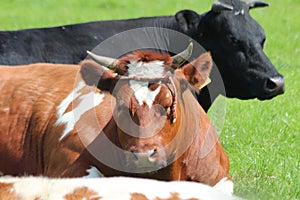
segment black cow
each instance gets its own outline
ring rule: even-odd
[[[255,1],[250,3],[246,3],[239,0],[222,0],[222,2],[214,3],[211,10],[205,13],[200,15],[193,11],[189,10],[184,10],[180,11],[174,16],[151,17],[125,20],[102,21],[71,25],[49,28],[31,29],[15,31],[4,31],[0,32],[0,65],[18,65],[39,62],[62,63],[77,63],[86,57],[86,49],[90,50],[106,39],[120,32],[141,27],[162,27],[178,31],[185,34],[193,39],[203,46],[206,50],[211,52],[213,59],[221,74],[225,86],[226,94],[219,88],[216,72],[213,69],[211,77],[212,82],[209,86],[204,88],[198,97],[199,101],[205,110],[208,110],[212,102],[218,94],[223,94],[229,97],[234,97],[242,99],[246,99],[257,98],[261,100],[270,99],[284,92],[284,80],[282,75],[278,73],[276,69],[262,50],[266,37],[262,28],[249,14],[249,10],[253,8],[267,6],[265,2]],[[179,41],[169,39],[168,44],[175,44]]]

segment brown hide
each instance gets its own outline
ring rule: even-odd
[[[24,173],[33,174],[39,174],[43,172],[44,154],[45,131],[53,126],[53,120],[56,114],[56,107],[71,90],[74,83],[74,78],[78,70],[78,66],[72,65],[70,66],[46,64],[36,64],[23,67],[18,67],[14,68],[8,67],[0,67],[0,88],[1,92],[0,101],[0,131],[1,135],[0,140],[0,171],[5,174],[19,175]]]
[[[89,153],[92,153],[98,160],[102,160],[105,156],[103,152],[115,158],[113,162],[107,162],[108,167],[102,163],[97,165],[101,172],[106,176],[126,175],[129,176],[153,178],[161,180],[190,180],[202,182],[207,184],[214,185],[223,178],[228,176],[229,168],[229,161],[207,116],[196,100],[191,91],[187,89],[189,87],[187,81],[195,89],[200,87],[207,80],[212,63],[209,54],[204,54],[196,60],[180,69],[176,70],[173,79],[178,94],[177,97],[176,112],[178,117],[175,123],[170,120],[171,116],[170,111],[173,100],[165,98],[168,91],[172,97],[174,93],[169,82],[159,84],[155,82],[149,85],[149,91],[153,91],[160,87],[160,91],[155,98],[153,102],[153,108],[157,105],[166,108],[165,117],[158,116],[157,121],[155,115],[161,115],[145,104],[138,101],[130,84],[129,80],[141,80],[139,77],[130,79],[115,76],[109,71],[100,72],[106,74],[105,77],[109,77],[108,84],[113,85],[114,90],[112,94],[117,98],[115,120],[117,121],[111,121],[111,128],[117,126],[118,135],[110,130],[103,129],[107,137],[113,145],[109,145],[104,141],[103,137],[89,146]],[[94,66],[88,65],[82,74],[83,78],[88,77],[89,71],[95,72]],[[112,91],[107,85],[103,84],[97,86]],[[126,74],[129,72],[122,66],[122,74]],[[160,125],[160,121],[164,122],[160,130],[156,127]],[[154,156],[144,157],[147,156],[150,151]],[[130,60],[126,62],[122,59],[122,63],[130,63]],[[164,161],[169,166],[162,166]],[[124,152],[118,150],[114,145],[115,145]],[[142,155],[141,162],[137,162]],[[100,81],[104,84],[106,79]],[[118,114],[125,112],[126,115]],[[169,70],[166,68],[165,73]],[[114,85],[118,80],[118,84]]]
[[[78,73],[80,66],[73,65],[71,66],[47,64],[37,64],[19,67],[0,67],[0,87],[2,94],[0,98],[0,128],[1,132],[0,143],[0,173],[12,175],[32,174],[54,177],[81,177],[87,175],[87,170],[94,166],[106,176],[127,175],[131,176],[152,178],[164,180],[191,180],[214,185],[224,177],[228,177],[229,161],[206,114],[200,106],[189,88],[198,88],[204,82],[208,75],[202,74],[201,70],[211,65],[211,59],[208,53],[193,63],[202,63],[200,69],[192,70],[191,65],[187,65],[182,68],[174,71],[170,66],[166,66],[165,72],[171,72],[177,94],[175,99],[164,98],[168,92],[173,97],[175,92],[171,82],[161,83],[156,82],[149,85],[149,90],[154,91],[161,85],[160,91],[153,101],[153,105],[159,105],[167,109],[157,116],[158,110],[148,108],[144,105],[139,105],[137,99],[131,95],[129,100],[125,106],[131,113],[131,117],[136,124],[146,127],[152,120],[157,118],[152,128],[156,137],[143,139],[125,135],[118,125],[118,118],[113,118],[120,105],[117,98],[132,94],[128,80],[117,81],[121,78],[110,71],[105,71],[97,64],[91,61],[83,61],[82,65],[81,74],[84,80],[87,76],[91,80],[79,91],[80,95],[69,104],[63,114],[64,116],[78,107],[81,102],[81,97],[93,91],[95,95],[103,95],[100,103],[91,109],[81,114],[73,129],[62,137],[68,126],[68,122],[56,124],[59,119],[58,107],[77,86],[79,77]],[[160,166],[150,173],[128,170],[128,160],[132,159],[128,154],[136,153],[140,155],[149,152],[148,146],[155,150],[155,155],[159,155],[155,160]],[[128,128],[138,136],[148,137],[149,129],[134,129]],[[164,64],[170,63],[170,57],[163,55]],[[142,61],[151,62],[151,58],[159,58],[155,56],[149,56]],[[175,111],[177,117],[175,123],[171,120]],[[122,83],[120,87],[116,89],[111,86]],[[96,85],[102,90],[108,90],[101,92],[92,85]],[[198,76],[197,71],[205,78]],[[90,68],[93,74],[88,74]]]

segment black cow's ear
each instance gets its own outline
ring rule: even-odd
[[[176,13],[175,18],[177,22],[180,27],[185,33],[189,31],[197,28],[200,21],[200,15],[195,12],[191,10],[183,10]]]
[[[80,73],[82,77],[86,84],[91,86],[95,85],[98,88],[103,91],[110,91],[114,88],[115,84],[118,80],[118,75],[114,74],[112,71],[105,68],[99,64],[93,61],[89,60],[85,60],[80,63],[81,68],[80,69]]]

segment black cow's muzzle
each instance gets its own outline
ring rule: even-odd
[[[284,93],[285,88],[284,79],[282,75],[279,75],[274,77],[268,78],[267,78],[264,84],[264,94],[260,97],[257,98],[261,100],[271,99],[276,96]]]

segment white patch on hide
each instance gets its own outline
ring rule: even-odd
[[[58,115],[58,119],[62,116],[68,107],[70,103],[80,95],[80,94],[81,93],[77,92],[85,86],[85,84],[82,80],[81,82],[79,82],[77,87],[64,99],[58,107],[57,110]],[[58,120],[56,123],[60,123]]]
[[[69,133],[73,130],[75,125],[82,115],[88,111],[89,110],[99,105],[103,100],[105,94],[101,93],[96,93],[93,91],[90,92],[81,96],[79,96],[80,103],[72,110],[64,114],[59,118],[55,124],[56,125],[62,124],[66,124],[66,127],[59,140],[60,141]]]
[[[233,195],[233,191],[234,185],[233,187],[233,182],[226,177],[222,179],[213,187],[213,188],[224,193],[225,194],[230,196]]]
[[[65,199],[65,195],[73,194],[75,189],[85,187],[92,191],[96,192],[95,198],[101,196],[101,200],[122,199],[130,199],[132,198],[131,194],[136,193],[145,195],[147,199],[169,199],[172,197],[171,193],[177,193],[180,199],[187,199],[218,200],[220,199],[225,200],[240,199],[233,196],[229,196],[209,186],[200,183],[187,181],[161,181],[150,179],[123,177],[113,177],[107,178],[107,177],[87,179],[83,178],[57,178],[35,177],[14,177],[8,178],[0,177],[0,183],[13,183],[13,187],[12,190],[23,199],[28,200],[36,199],[59,200]],[[33,185],[35,189],[31,189]],[[92,199],[91,196],[88,197]]]

